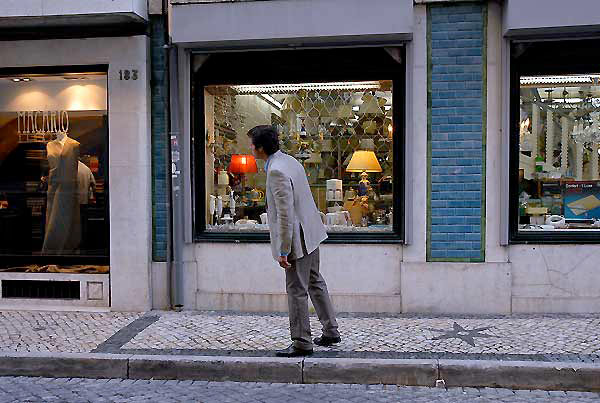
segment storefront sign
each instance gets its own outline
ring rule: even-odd
[[[68,111],[63,110],[61,111],[21,111],[17,112],[17,130],[18,134],[55,134],[59,132],[68,132],[69,126],[69,118]]]

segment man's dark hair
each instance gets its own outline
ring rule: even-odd
[[[275,127],[270,125],[260,125],[255,127],[248,131],[248,136],[250,136],[253,144],[256,149],[261,148],[267,155],[271,155],[279,150],[279,144],[278,133]]]

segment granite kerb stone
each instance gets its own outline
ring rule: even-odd
[[[313,358],[309,357],[304,359],[303,383],[349,383],[372,384],[387,384],[413,386],[434,386],[438,376],[438,360],[394,359],[365,359],[343,358]]]
[[[133,379],[174,379],[224,381],[291,383],[302,383],[302,358],[252,357],[197,356],[165,356],[147,355],[145,356],[132,356],[129,361],[129,377]]]
[[[447,387],[463,386],[468,387],[494,387],[514,389],[567,390],[584,391],[600,391],[600,365],[596,364],[572,362],[509,361],[467,360],[450,360],[440,359],[438,363],[439,367],[439,377],[444,380]]]
[[[0,352],[0,376],[32,376],[62,378],[80,377],[85,378],[128,378],[129,355],[119,354],[97,353],[30,352]]]
[[[21,376],[97,378],[149,379],[298,383],[346,383],[421,386],[434,386],[437,380],[444,380],[446,387],[497,387],[513,389],[569,390],[576,391],[600,391],[600,365],[595,363],[443,359],[329,358],[308,357],[304,358],[254,357],[174,355],[153,355],[94,353],[8,352],[0,352],[0,376]]]

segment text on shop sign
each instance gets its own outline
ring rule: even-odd
[[[68,111],[64,110],[59,110],[57,111],[21,111],[17,112],[17,128],[18,134],[36,134],[68,132],[69,126],[69,118]]]

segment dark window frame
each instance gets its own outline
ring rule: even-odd
[[[509,115],[509,176],[509,244],[573,244],[600,243],[600,231],[554,231],[524,232],[518,230],[519,201],[519,153],[520,87],[520,77],[531,75],[591,74],[600,72],[600,54],[594,51],[600,47],[600,39],[574,38],[570,40],[521,41],[510,42]]]
[[[10,254],[0,254],[3,264],[14,266],[18,265],[31,264],[45,265],[49,264],[66,265],[86,264],[105,265],[110,265],[110,207],[109,198],[110,187],[109,183],[110,169],[107,168],[105,178],[105,191],[107,203],[106,207],[108,255],[54,255],[18,254],[14,253]],[[107,118],[109,118],[110,111],[109,102],[109,88],[108,84],[109,76],[109,65],[105,64],[94,64],[92,65],[65,65],[26,67],[10,67],[0,68],[0,76],[38,75],[43,76],[70,73],[101,73],[106,74],[107,86],[106,97],[107,95]],[[110,127],[107,125],[106,142],[106,161],[110,161],[109,149],[110,133]]]
[[[208,242],[265,243],[269,242],[269,233],[218,233],[206,231],[205,213],[206,209],[205,198],[206,187],[205,180],[205,125],[204,110],[203,88],[208,85],[230,85],[346,81],[392,80],[393,113],[394,131],[393,152],[394,198],[393,202],[394,214],[393,231],[386,233],[328,233],[327,243],[400,243],[404,242],[405,220],[405,178],[404,174],[406,122],[405,118],[406,96],[406,62],[404,46],[397,46],[401,59],[399,64],[383,47],[292,50],[282,50],[249,52],[203,53],[210,58],[214,56],[223,60],[211,67],[204,65],[196,71],[194,67],[194,56],[190,59],[192,75],[190,92],[191,130],[192,213],[193,242]],[[345,67],[341,61],[336,68],[331,67],[325,72],[312,67],[324,67],[315,60],[310,60],[315,66],[308,63],[291,63],[291,59],[304,60],[315,55],[326,56],[330,60],[336,55],[348,59],[355,51],[359,55],[353,59],[353,67]],[[275,55],[290,63],[285,68],[263,67],[271,60],[271,55]],[[368,55],[377,55],[383,58],[380,66],[373,62]],[[252,56],[263,63],[236,63],[236,58],[253,62]]]

